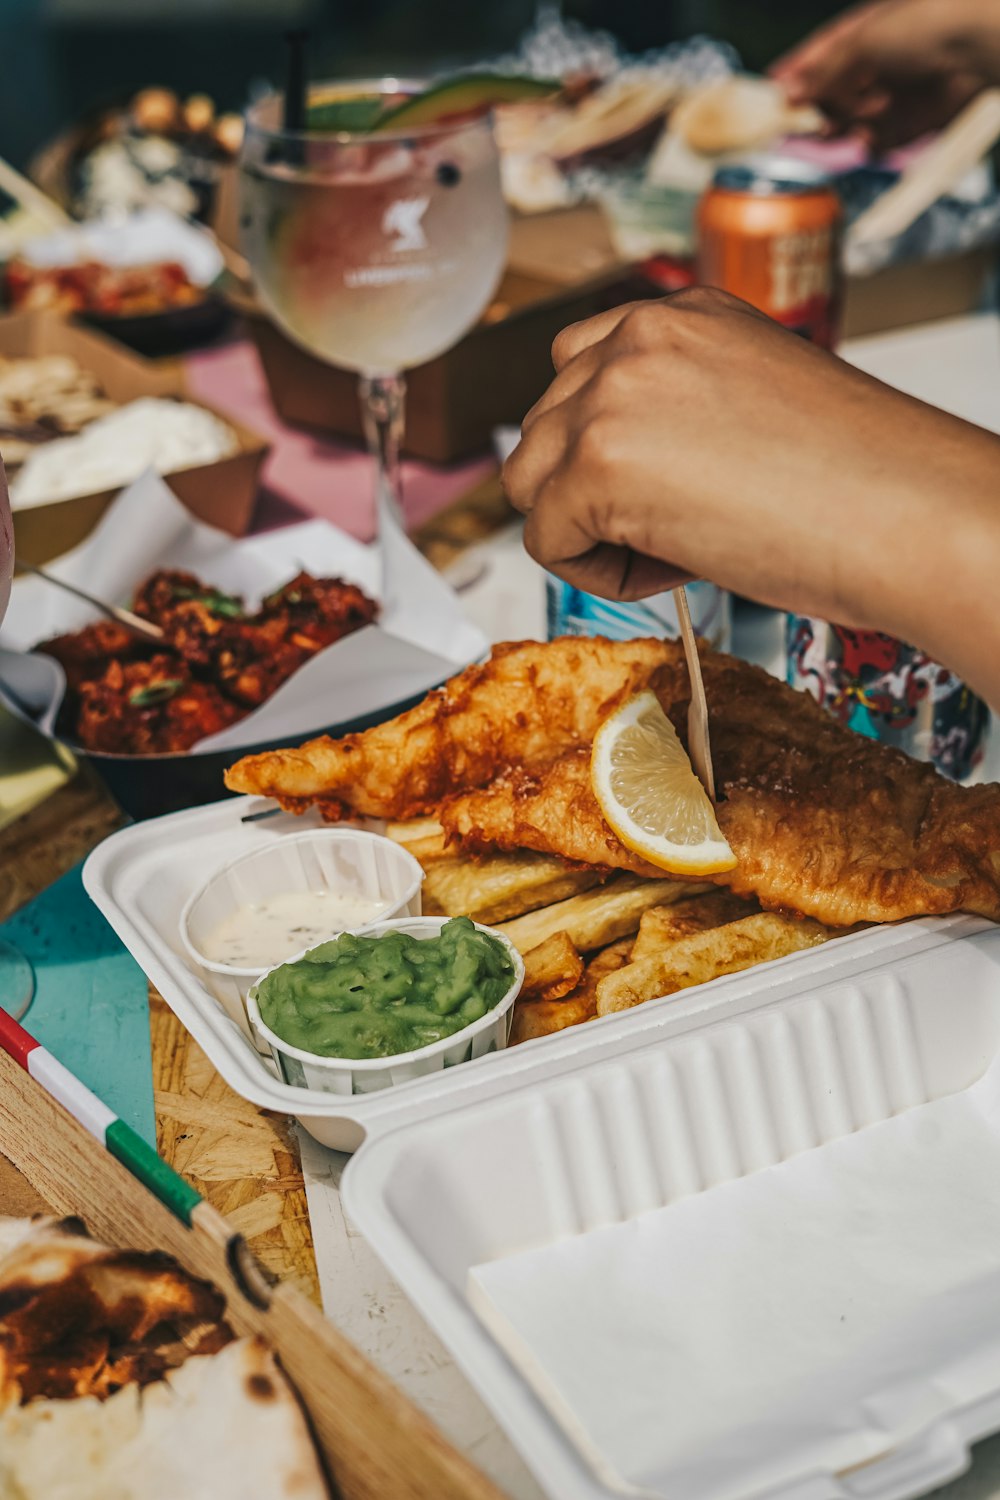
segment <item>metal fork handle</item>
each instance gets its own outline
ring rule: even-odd
[[[85,602],[108,618],[115,620],[142,637],[158,642],[165,638],[162,629],[125,608],[108,604],[74,585],[56,577],[41,567],[16,558],[16,569],[28,572]]]

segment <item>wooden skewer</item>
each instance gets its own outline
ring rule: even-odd
[[[253,286],[253,274],[249,260],[233,247],[226,244],[217,237],[215,242],[227,271],[239,282],[249,287]]]
[[[30,573],[87,603],[107,617],[116,621],[143,638],[158,642],[164,640],[164,632],[157,626],[125,608],[108,604],[76,586],[54,576],[40,567],[16,558],[16,568]]]
[[[847,247],[852,248],[895,237],[906,229],[945,192],[954,185],[985,155],[1000,136],[1000,89],[991,88],[978,95],[938,136],[922,155],[904,171],[898,181],[857,218],[847,234]]]
[[[8,163],[0,157],[0,187],[24,207],[32,211],[54,229],[66,226],[72,222],[69,215],[54,201]]]
[[[708,711],[697,643],[684,586],[679,586],[673,590],[691,687],[691,696],[688,713],[688,747],[693,768],[713,803],[716,799],[709,733]]]

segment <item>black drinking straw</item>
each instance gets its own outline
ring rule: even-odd
[[[301,28],[287,32],[285,38],[288,47],[283,126],[285,130],[299,132],[306,130],[306,97],[307,89],[306,66],[306,45],[308,33]]]

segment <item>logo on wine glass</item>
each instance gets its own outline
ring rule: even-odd
[[[395,237],[390,249],[395,253],[427,249],[427,241],[421,222],[430,202],[428,196],[396,200],[388,206],[383,216],[381,226],[383,233],[388,237]]]

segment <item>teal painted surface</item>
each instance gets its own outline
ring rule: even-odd
[[[86,895],[78,866],[0,927],[0,936],[15,944],[31,960],[36,972],[36,995],[21,1024],[149,1144],[156,1146],[146,977]]]

